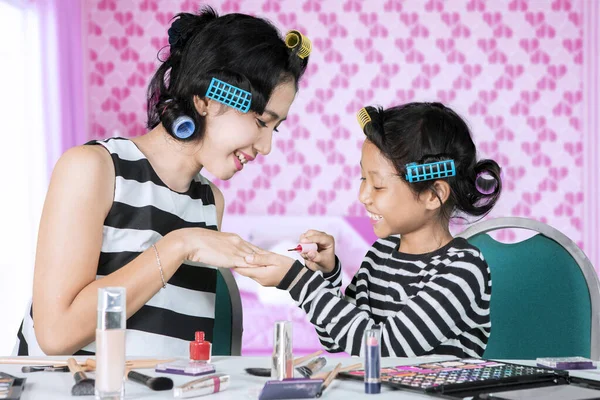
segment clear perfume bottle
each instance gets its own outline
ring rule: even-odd
[[[126,289],[122,287],[99,288],[98,295],[98,305],[96,339],[96,369],[95,392],[96,399],[124,399],[125,356],[126,312]]]

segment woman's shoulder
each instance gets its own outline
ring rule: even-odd
[[[89,199],[99,208],[107,212],[112,200],[114,189],[114,168],[110,154],[99,146],[89,146],[83,145],[68,149],[58,160],[53,171],[49,191],[65,196],[82,200]]]
[[[70,148],[60,157],[56,164],[55,171],[61,171],[64,169],[72,173],[79,169],[86,174],[91,174],[95,177],[102,175],[109,177],[113,176],[109,172],[112,167],[112,163],[110,155],[107,151],[100,146],[81,145]]]
[[[147,158],[144,154],[138,147],[134,141],[128,138],[118,137],[112,137],[104,139],[98,140],[93,140],[86,143],[83,147],[94,149],[97,151],[107,153],[113,158],[125,161],[133,161],[144,160]]]

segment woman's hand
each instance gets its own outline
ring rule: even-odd
[[[327,234],[327,233],[314,230],[309,230],[300,236],[300,243],[316,243],[318,247],[316,251],[312,251],[300,255],[306,260],[305,265],[310,269],[314,271],[321,271],[324,273],[331,273],[335,267],[335,241],[333,236]]]
[[[263,286],[267,287],[276,286],[280,283],[291,267],[294,264],[295,260],[289,257],[259,249],[254,254],[246,257],[245,261],[252,267],[248,268],[235,268],[235,271],[244,276],[251,278]]]
[[[185,260],[194,262],[198,262],[222,268],[245,267],[251,267],[245,260],[245,257],[251,255],[261,249],[242,239],[239,235],[230,233],[215,231],[203,228],[185,228],[177,231],[177,235],[179,235],[183,242]]]

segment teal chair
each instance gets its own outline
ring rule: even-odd
[[[240,356],[241,354],[243,327],[243,316],[241,299],[239,290],[233,275],[231,271],[227,269],[218,269],[215,308],[215,320],[213,332],[213,342],[212,355],[225,355]]]
[[[524,218],[511,217],[492,219],[476,223],[457,236],[465,238],[481,250],[490,268],[492,280],[492,293],[490,305],[491,335],[483,357],[490,359],[533,359],[541,357],[583,356],[598,360],[600,356],[600,282],[591,262],[573,241],[559,231],[544,223]],[[505,228],[515,228],[531,230],[539,233],[528,239],[514,244],[499,243],[486,233]]]

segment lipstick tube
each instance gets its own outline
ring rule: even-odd
[[[293,365],[292,342],[292,325],[290,321],[278,321],[275,323],[274,334],[274,341],[272,359],[271,378],[275,380],[280,380],[293,378]]]
[[[364,380],[365,386],[365,393],[370,394],[376,394],[380,393],[381,389],[380,361],[381,359],[380,348],[381,330],[377,328],[375,329],[367,329],[364,334],[364,346],[365,368]]]

